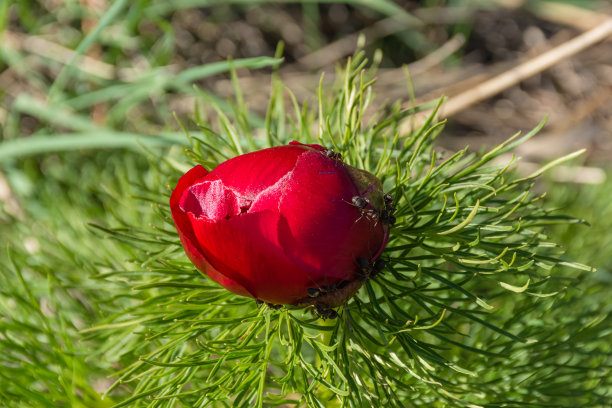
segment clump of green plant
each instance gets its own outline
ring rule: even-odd
[[[520,179],[512,173],[514,161],[500,165],[493,160],[535,134],[543,125],[521,138],[517,135],[482,156],[464,150],[443,158],[432,145],[445,123],[436,121],[436,110],[422,124],[407,131],[402,125],[418,108],[406,112],[397,104],[375,106],[373,89],[374,72],[365,70],[366,61],[358,56],[349,62],[334,90],[320,88],[314,108],[298,102],[274,75],[266,120],[259,126],[254,123],[236,85],[236,103],[225,111],[202,91],[193,126],[185,124],[188,148],[149,152],[149,166],[133,167],[116,163],[116,175],[95,194],[106,211],[91,223],[84,243],[104,242],[98,251],[89,247],[86,261],[76,256],[63,258],[85,272],[77,281],[57,282],[50,272],[47,290],[32,294],[27,282],[46,268],[29,265],[23,255],[14,256],[14,266],[2,270],[7,282],[19,275],[23,284],[7,291],[8,296],[22,293],[23,305],[41,311],[39,300],[60,291],[83,301],[70,307],[81,322],[39,312],[43,327],[67,326],[57,344],[78,344],[78,351],[58,353],[61,380],[36,387],[40,400],[94,406],[307,406],[483,406],[516,405],[591,406],[604,403],[606,389],[599,390],[598,365],[606,363],[607,353],[588,348],[599,327],[574,307],[580,300],[572,288],[573,274],[592,268],[563,259],[561,248],[548,239],[545,228],[553,224],[582,222],[544,210],[541,197],[529,192],[536,179],[548,168],[576,156],[579,152],[557,160]],[[292,140],[325,145],[342,154],[345,162],[375,174],[395,198],[397,222],[383,256],[388,269],[367,282],[350,302],[338,310],[338,319],[322,320],[307,308],[271,309],[231,293],[200,275],[186,258],[171,220],[168,203],[171,189],[183,171],[198,163],[210,168],[236,154],[287,143]],[[23,383],[12,380],[4,392],[6,396],[25,395]],[[109,375],[113,382],[93,391],[91,383],[99,375]],[[89,380],[77,381],[69,366],[85,372],[91,366]],[[4,326],[5,339],[14,337],[15,326]],[[36,350],[48,342],[30,338]],[[48,398],[49,389],[65,387]]]
[[[511,164],[492,165],[491,160],[532,136],[539,128],[521,138],[514,137],[483,156],[470,155],[466,149],[442,159],[431,145],[444,123],[434,123],[435,111],[423,125],[403,135],[399,126],[409,113],[392,104],[381,111],[373,107],[372,76],[363,69],[366,62],[357,57],[347,68],[334,98],[320,88],[317,111],[298,105],[276,80],[264,129],[252,129],[239,91],[234,111],[228,114],[217,109],[214,124],[199,115],[196,119],[201,135],[188,135],[192,144],[184,156],[160,157],[159,173],[168,182],[142,185],[143,197],[153,202],[160,216],[154,230],[137,230],[128,225],[107,231],[119,239],[140,244],[134,260],[143,270],[101,274],[93,278],[129,281],[133,290],[126,294],[133,306],[86,330],[87,335],[108,345],[123,344],[120,360],[125,363],[108,392],[113,394],[126,384],[135,384],[125,405],[149,397],[159,405],[180,403],[187,406],[226,404],[237,406],[295,403],[313,405],[393,406],[430,404],[436,401],[477,404],[502,402],[497,396],[521,402],[545,402],[553,397],[537,390],[543,371],[535,364],[526,383],[518,367],[539,353],[549,353],[550,344],[540,343],[547,330],[529,319],[530,312],[555,301],[554,295],[562,292],[569,282],[554,276],[557,268],[591,269],[582,265],[561,260],[559,247],[549,242],[542,227],[559,219],[539,206],[539,197],[528,192],[536,179],[546,168],[575,156],[565,157],[527,177],[512,178]],[[175,168],[201,163],[209,167],[242,152],[286,143],[294,139],[307,143],[320,143],[342,153],[345,161],[376,174],[397,200],[397,223],[384,256],[389,266],[387,272],[367,282],[361,292],[341,310],[338,320],[321,321],[308,310],[287,308],[276,310],[257,307],[254,301],[236,296],[199,276],[185,258],[168,216],[168,192],[160,194],[160,185],[172,185],[180,174]],[[285,95],[293,101],[287,109]],[[501,393],[510,387],[511,395]]]

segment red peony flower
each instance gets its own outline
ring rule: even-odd
[[[368,275],[381,266],[373,263],[381,254],[388,240],[389,226],[393,219],[389,196],[382,193],[380,182],[371,174],[344,164],[339,155],[318,145],[306,145],[293,142],[287,146],[270,148],[239,156],[222,163],[210,172],[199,164],[181,177],[171,196],[170,203],[173,218],[186,254],[198,269],[231,292],[275,304],[314,304],[328,308],[339,306],[351,297]]]

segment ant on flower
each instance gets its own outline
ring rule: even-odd
[[[378,259],[372,263],[363,257],[358,257],[357,261],[359,268],[358,275],[358,279],[365,281],[373,278],[382,272],[385,266],[385,261],[381,259]]]
[[[385,203],[385,209],[383,209],[380,215],[381,220],[391,226],[395,225],[396,219],[394,215],[396,208],[393,204],[394,197],[389,194],[385,194],[383,198]]]
[[[366,208],[371,204],[368,198],[357,196],[352,197],[351,204],[361,210],[361,216],[355,222],[359,221],[363,216],[367,216],[367,218],[375,222],[375,226],[380,221],[391,226],[395,225],[396,219],[394,215],[396,208],[392,205],[393,201],[393,197],[389,194],[385,194],[383,198],[385,204],[385,208],[379,212],[375,209],[371,208]]]
[[[322,151],[325,156],[329,158],[337,161],[341,161],[342,159],[342,154],[334,151],[330,149],[325,149]]]
[[[315,307],[315,312],[320,318],[327,319],[333,319],[338,317],[338,313],[332,308],[345,304],[362,285],[366,281],[373,278],[382,272],[385,266],[385,261],[378,259],[373,262],[364,257],[358,257],[356,261],[358,269],[357,269],[354,280],[337,285],[328,286],[313,288],[308,288],[307,292],[310,299],[301,302],[302,305],[311,305]]]

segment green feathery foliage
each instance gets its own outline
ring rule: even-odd
[[[577,358],[582,327],[576,325],[577,315],[566,314],[563,320],[556,309],[572,306],[567,290],[574,281],[571,270],[591,270],[586,266],[565,261],[558,246],[548,241],[543,228],[548,225],[581,221],[547,212],[539,204],[541,197],[528,192],[542,170],[523,178],[512,177],[512,163],[497,164],[493,159],[532,136],[539,128],[520,138],[513,138],[482,156],[462,151],[443,159],[431,146],[444,123],[434,123],[435,113],[422,126],[401,134],[400,125],[407,115],[397,104],[379,109],[373,105],[372,72],[363,71],[365,61],[358,57],[350,63],[338,88],[329,93],[321,88],[317,111],[298,105],[275,77],[265,128],[252,128],[240,94],[231,112],[201,113],[195,120],[200,131],[188,132],[191,145],[184,154],[151,155],[151,170],[130,184],[131,197],[109,190],[96,195],[121,197],[113,211],[118,219],[111,225],[93,224],[91,230],[114,239],[114,254],[95,253],[96,265],[85,285],[107,289],[89,300],[100,316],[98,323],[80,330],[81,344],[96,345],[80,363],[103,361],[112,366],[115,382],[106,390],[104,402],[110,398],[118,406],[271,406],[290,404],[327,407],[332,406],[560,405],[571,406],[604,401],[595,391],[595,362],[605,357],[594,352]],[[168,204],[170,189],[184,170],[198,162],[210,168],[231,156],[259,148],[286,143],[293,139],[324,144],[342,152],[346,162],[377,174],[398,203],[397,223],[384,256],[388,265],[386,272],[367,282],[357,296],[339,310],[340,319],[321,321],[308,309],[258,307],[253,300],[231,294],[196,272],[184,254],[170,218]],[[139,210],[151,226],[137,225],[123,212]],[[285,107],[286,95],[295,103]],[[573,158],[574,154],[550,164]]]
[[[262,406],[364,407],[377,406],[604,406],[609,389],[610,348],[601,325],[610,319],[593,307],[582,308],[581,293],[573,288],[592,268],[563,259],[561,248],[547,239],[545,227],[582,221],[544,210],[540,196],[529,192],[537,177],[548,168],[577,155],[569,155],[522,179],[512,175],[513,162],[500,164],[495,158],[534,135],[541,126],[521,138],[516,136],[482,156],[464,150],[444,158],[431,145],[444,126],[435,122],[435,113],[421,126],[403,132],[401,125],[410,115],[397,104],[381,107],[374,104],[373,71],[364,71],[366,62],[359,55],[348,65],[335,90],[320,89],[315,109],[299,104],[274,75],[268,114],[260,128],[253,125],[239,89],[232,110],[224,111],[205,92],[197,91],[203,101],[215,111],[198,110],[194,125],[185,130],[189,148],[147,152],[149,162],[134,154],[94,154],[82,173],[45,174],[45,183],[23,194],[53,200],[56,209],[72,208],[70,214],[51,212],[32,223],[18,221],[19,214],[8,216],[11,227],[27,238],[29,229],[50,240],[36,245],[11,244],[2,268],[0,336],[3,386],[0,395],[11,406],[145,406],[149,407]],[[346,162],[376,174],[396,199],[398,220],[385,253],[387,270],[366,283],[335,320],[320,320],[311,309],[258,307],[253,300],[234,295],[202,276],[187,260],[169,214],[169,192],[183,172],[198,162],[210,168],[237,154],[294,140],[320,143],[341,152]],[[80,183],[104,165],[103,177],[85,193]],[[58,194],[67,184],[79,186],[68,195]],[[78,223],[84,218],[93,222],[86,228]],[[71,152],[60,157],[69,162]]]

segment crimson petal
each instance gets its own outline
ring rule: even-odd
[[[315,271],[304,268],[286,255],[279,240],[278,228],[281,223],[281,215],[272,211],[244,214],[225,220],[214,222],[204,219],[197,219],[191,216],[197,238],[205,252],[206,257],[215,268],[226,277],[237,282],[249,291],[252,297],[268,302],[282,304],[291,304],[306,296],[306,287],[318,287]]]
[[[210,174],[221,179],[226,187],[231,189],[238,195],[246,199],[253,200],[257,195],[270,186],[274,184],[286,174],[293,169],[298,157],[305,152],[311,150],[298,146],[279,146],[250,153],[238,156],[217,166]]]
[[[226,277],[214,269],[207,260],[194,232],[189,215],[182,210],[180,203],[182,196],[193,184],[205,179],[209,173],[202,165],[197,165],[181,177],[171,195],[170,204],[172,216],[184,249],[188,257],[197,269],[229,290],[240,295],[247,296],[250,294],[244,287],[233,280]]]
[[[372,220],[351,202],[352,197],[359,194],[342,165],[316,152],[307,152],[299,158],[291,177],[297,181],[287,180],[287,189],[283,194],[279,209],[287,221],[288,227],[282,231],[281,238],[288,254],[316,269],[325,272],[324,279],[331,280],[337,279],[352,280],[357,269],[356,259],[361,256],[370,260],[379,255],[385,233],[383,225]]]

